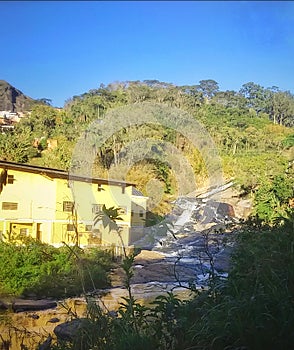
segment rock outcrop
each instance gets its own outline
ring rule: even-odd
[[[21,112],[29,111],[34,101],[33,99],[25,95],[19,90],[14,87],[7,82],[3,80],[0,80],[0,111]]]

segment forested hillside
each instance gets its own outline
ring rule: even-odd
[[[79,96],[75,96],[67,100],[63,109],[53,108],[47,103],[33,105],[30,116],[22,119],[16,126],[14,131],[0,135],[0,157],[9,161],[23,162],[55,168],[68,169],[71,162],[73,148],[78,138],[91,122],[97,119],[104,120],[107,116],[107,112],[118,107],[142,103],[142,112],[148,102],[179,108],[187,112],[202,124],[213,138],[222,160],[222,168],[226,179],[234,178],[244,194],[254,192],[260,184],[288,171],[293,160],[294,130],[294,97],[290,92],[281,90],[277,87],[265,88],[253,82],[246,83],[237,91],[220,91],[218,83],[213,80],[201,80],[198,85],[180,86],[155,80],[117,82],[91,90]],[[204,184],[207,177],[207,170],[200,152],[181,135],[164,127],[155,128],[147,124],[134,130],[123,129],[114,135],[97,150],[94,173],[98,176],[105,176],[117,153],[130,142],[134,140],[134,134],[139,138],[156,138],[170,142],[186,156],[195,173],[198,183]],[[173,196],[175,188],[175,180],[168,163],[143,160],[129,171],[128,179],[137,183],[139,188],[144,192],[146,183],[152,178],[156,178],[163,183],[166,196]],[[53,147],[47,147],[47,139],[56,140]]]

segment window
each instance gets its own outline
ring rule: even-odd
[[[22,236],[26,236],[28,233],[28,228],[21,228],[20,231],[20,235]]]
[[[73,202],[69,201],[64,201],[63,204],[63,211],[66,212],[72,212],[73,208]]]
[[[98,184],[98,189],[97,187],[98,191],[99,192],[103,190],[102,185],[103,184]]]
[[[134,215],[134,211],[132,209],[131,214],[132,218]]]
[[[85,231],[91,232],[92,230],[92,225],[85,225]]]
[[[13,184],[14,182],[14,175],[8,175],[7,178],[7,183],[9,184]]]
[[[142,218],[144,216],[144,212],[141,210],[140,209],[139,216],[140,217]]]
[[[17,210],[18,208],[18,203],[8,202],[2,202],[2,210]]]
[[[72,231],[70,232],[75,231],[74,229],[74,225],[72,224],[67,224],[67,231]]]
[[[123,184],[122,189],[122,194],[126,193],[125,192],[125,186]]]
[[[96,214],[102,211],[103,204],[92,204],[92,213],[95,214]]]

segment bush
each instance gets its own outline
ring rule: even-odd
[[[282,220],[283,218],[288,217],[291,210],[289,206],[289,202],[294,196],[294,190],[293,185],[294,175],[293,171],[287,174],[283,175],[277,175],[271,180],[264,181],[259,187],[255,195],[255,201],[254,214],[263,222],[272,224]]]
[[[0,293],[7,295],[21,295],[26,296],[31,294],[42,297],[66,297],[78,295],[87,291],[108,286],[109,282],[107,275],[111,265],[111,259],[110,254],[94,249],[85,251],[77,247],[67,247],[55,248],[49,245],[38,242],[32,239],[27,239],[23,244],[0,242],[0,261],[1,265],[0,274]]]
[[[252,350],[267,349],[284,349],[291,348],[294,340],[292,327],[294,320],[294,257],[293,252],[294,242],[293,221],[288,220],[283,227],[271,228],[264,228],[250,227],[242,233],[240,233],[238,245],[233,260],[233,267],[229,275],[228,281],[220,288],[215,291],[218,298],[213,298],[211,294],[207,293],[201,304],[198,297],[189,306],[199,318],[190,329],[186,338],[192,339],[192,344],[197,346],[201,349],[248,349]]]

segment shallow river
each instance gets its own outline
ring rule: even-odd
[[[58,306],[56,308],[40,311],[31,311],[14,313],[10,312],[2,312],[0,315],[0,350],[36,349],[36,344],[43,342],[50,334],[54,339],[54,328],[59,324],[70,320],[76,317],[86,317],[86,302],[85,298],[73,298],[64,300],[58,302]],[[153,300],[157,296],[172,290],[176,285],[172,283],[165,283],[152,282],[141,284],[134,284],[132,287],[134,297],[141,303],[146,305]],[[117,310],[123,300],[122,298],[127,296],[127,290],[121,287],[109,289],[107,293],[100,298],[96,298],[98,304],[107,311],[112,311]],[[184,288],[177,288],[172,291],[181,298],[189,298],[190,292]]]

